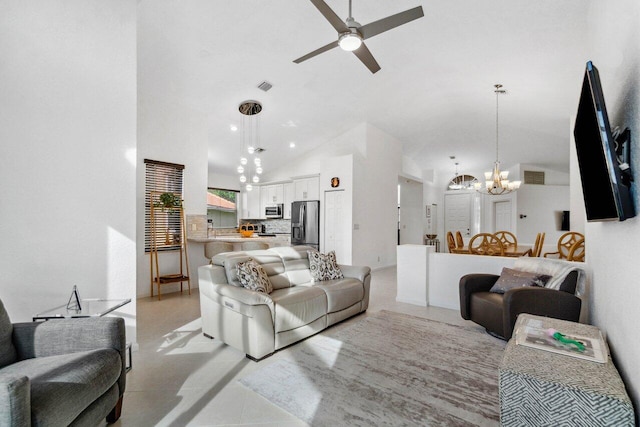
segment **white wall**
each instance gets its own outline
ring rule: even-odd
[[[398,183],[400,190],[400,244],[415,244],[420,245],[424,244],[425,224],[426,224],[425,207],[423,203],[423,186],[421,182],[400,176],[398,179]]]
[[[623,222],[586,223],[585,229],[587,248],[586,254],[587,262],[593,267],[593,278],[591,304],[591,320],[606,332],[614,360],[633,399],[637,417],[640,412],[640,342],[638,328],[640,321],[640,294],[638,283],[640,272],[638,253],[640,238],[640,218],[636,217]],[[640,210],[640,197],[638,193],[638,184],[640,177],[640,61],[640,3],[636,0],[611,0],[606,2],[591,2],[589,22],[589,58],[598,68],[611,124],[630,127],[633,140],[631,151],[632,165],[636,181],[633,186],[636,210]],[[580,182],[575,180],[576,174],[572,172],[572,199],[578,198]],[[572,170],[577,167],[574,153],[572,153]],[[580,79],[584,69],[584,64],[580,64]],[[580,87],[581,81],[576,78],[576,88]]]
[[[78,286],[82,298],[132,298],[132,302],[116,312],[127,320],[127,340],[136,342],[135,262],[136,112],[136,2],[132,0],[103,1],[99,0],[28,2],[17,0],[3,2],[0,17],[0,157],[0,181],[4,185],[0,205],[0,295],[13,321],[30,321],[33,315],[53,306],[66,304],[74,284]]]
[[[208,187],[239,191],[241,190],[241,186],[237,175],[227,175],[216,173],[210,170],[209,169],[208,176]]]
[[[551,252],[556,250],[559,237],[567,231],[560,231],[562,210],[570,210],[570,193],[568,185],[523,185],[517,192],[517,212],[516,226],[518,242],[524,244],[534,244],[537,233],[545,232],[545,239],[543,252]],[[527,215],[521,219],[520,215]]]
[[[158,58],[159,55],[140,55],[138,65],[138,143],[137,162],[138,166],[137,183],[137,297],[149,296],[150,292],[150,278],[149,255],[144,253],[144,184],[144,158],[185,165],[183,180],[185,214],[206,215],[206,195],[208,183],[208,158],[207,119],[205,114],[176,102],[172,91],[167,90],[165,77],[175,71],[170,67],[180,67],[181,64],[173,62],[153,63],[150,58]],[[141,3],[138,10],[138,48],[140,52],[161,49],[163,44],[158,44],[157,40],[163,40],[163,15],[152,11],[154,5],[150,3]],[[203,244],[188,244],[190,276],[192,288],[197,287],[197,267],[207,263],[203,251]],[[176,252],[160,254],[160,274],[177,273],[179,269],[179,257]],[[179,284],[163,285],[162,293],[179,290]]]
[[[353,243],[353,263],[357,265],[367,265],[374,268],[396,265],[397,227],[397,179],[402,170],[402,147],[400,142],[393,137],[366,123],[366,146],[354,155],[354,182],[353,215],[354,228],[358,225],[358,230],[354,230]]]

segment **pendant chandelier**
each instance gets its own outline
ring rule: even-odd
[[[253,187],[252,183],[256,184],[260,182],[259,176],[262,172],[261,160],[259,156],[265,150],[259,146],[259,140],[260,126],[258,114],[262,111],[262,105],[257,101],[249,100],[239,104],[239,110],[242,115],[242,143],[241,154],[237,171],[240,174],[239,179],[244,186],[246,191],[252,191]]]
[[[500,165],[498,153],[499,139],[499,118],[498,99],[500,94],[506,93],[501,84],[495,84],[496,102],[496,158],[492,172],[485,172],[485,184],[483,189],[481,182],[475,183],[474,187],[479,192],[491,195],[497,195],[506,194],[516,190],[520,187],[522,181],[509,181],[508,178],[509,171],[500,171]]]

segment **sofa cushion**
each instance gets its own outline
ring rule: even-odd
[[[315,287],[306,287],[300,286],[276,290],[273,291],[270,296],[274,303],[274,324],[275,332],[282,332],[300,327],[312,322],[327,314],[327,298],[325,293],[322,289]]]
[[[330,251],[327,255],[313,250],[309,250],[308,253],[310,271],[314,281],[319,281],[339,279],[343,278],[343,275],[337,263],[335,251]]]
[[[332,313],[340,311],[349,307],[356,303],[360,302],[364,297],[364,287],[362,282],[356,279],[350,278],[344,278],[342,279],[330,280],[319,282],[314,282],[313,287],[322,289],[327,294],[327,301],[328,313]]]
[[[31,407],[32,425],[68,425],[90,405],[114,385],[118,380],[121,370],[121,361],[119,353],[113,349],[100,349],[63,355],[26,359],[5,367],[0,372],[27,376],[31,384]]]
[[[237,270],[236,265],[240,262],[245,262],[252,258],[263,267],[274,289],[278,289],[291,286],[286,273],[283,261],[279,254],[270,250],[256,250],[254,251],[241,251],[218,254],[212,258],[212,264],[224,267],[228,283],[235,286],[242,287],[237,275]]]
[[[0,302],[0,368],[15,362],[17,359],[17,354],[12,340],[13,326],[1,300]]]
[[[238,279],[243,287],[255,291],[269,294],[274,290],[263,267],[254,260],[250,259],[245,262],[240,262],[236,264],[237,274]]]
[[[504,267],[499,278],[489,291],[502,294],[511,289],[522,287],[528,287],[533,286],[544,287],[551,277],[550,275],[517,270]]]

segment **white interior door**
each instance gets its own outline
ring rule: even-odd
[[[456,231],[460,231],[464,236],[469,237],[471,232],[471,219],[472,197],[472,193],[456,193],[454,194],[445,194],[445,236],[443,236],[444,243],[446,246],[446,233],[450,231],[455,234]]]
[[[499,201],[494,203],[494,231],[512,231],[511,224],[512,211],[511,200],[506,200],[504,201]]]
[[[338,263],[345,263],[348,250],[344,236],[346,235],[343,207],[344,205],[344,191],[326,191],[324,197],[324,207],[325,211],[324,216],[324,231],[325,235],[324,252],[335,251]]]

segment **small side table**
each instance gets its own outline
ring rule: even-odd
[[[603,364],[516,344],[516,339],[512,338],[507,345],[499,369],[500,420],[502,426],[555,426],[559,425],[624,426],[633,427],[635,422],[633,406],[620,376],[607,352],[607,362]],[[514,329],[514,338],[520,329],[534,322],[537,326],[545,329],[552,328],[570,335],[577,335],[593,338],[600,336],[599,330],[594,326],[526,314],[520,314]]]
[[[436,248],[435,252],[440,252],[440,243],[438,239],[437,238],[431,239],[430,239],[425,236],[424,239],[424,244],[427,245],[431,246],[435,246]]]
[[[53,319],[74,318],[102,317],[131,302],[131,299],[103,299],[89,298],[80,300],[81,310],[72,309],[68,309],[66,304],[58,306],[41,313],[35,315],[32,319],[34,322],[39,321],[44,321]],[[132,369],[132,347],[131,343],[126,343],[126,349],[128,360],[125,367],[127,372]]]

